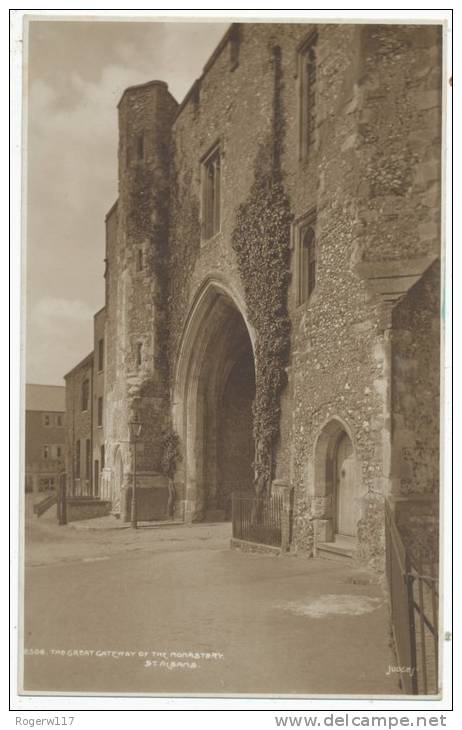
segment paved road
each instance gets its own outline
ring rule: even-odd
[[[332,561],[248,554],[228,550],[230,525],[202,525],[139,530],[88,530],[31,521],[26,531],[24,691],[47,691],[95,693],[266,694],[399,694],[396,679],[386,673],[395,662],[388,646],[388,620],[384,593],[366,574]]]

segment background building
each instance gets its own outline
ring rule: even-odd
[[[102,473],[105,465],[104,408],[104,389],[105,343],[104,339],[105,311],[104,307],[94,315],[94,350],[64,376],[66,385],[67,439],[67,454],[66,469],[68,476],[67,486],[69,495],[99,497]]]
[[[58,485],[58,474],[64,469],[66,432],[65,423],[65,388],[61,386],[26,384],[25,452],[25,491],[37,493],[56,489]]]
[[[67,452],[66,471],[68,476],[67,485],[68,494],[75,496],[93,496],[92,458],[92,440],[94,420],[96,415],[94,405],[94,384],[93,380],[94,366],[94,357],[92,352],[65,375],[66,388],[67,440]]]

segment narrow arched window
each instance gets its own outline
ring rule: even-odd
[[[89,406],[89,380],[85,379],[82,383],[81,388],[81,411],[87,411]]]
[[[206,240],[212,237],[220,231],[221,203],[221,166],[220,147],[215,147],[213,151],[202,161],[202,239]]]
[[[315,232],[312,226],[309,226],[301,232],[299,255],[299,304],[308,300],[314,290],[316,283],[316,239]]]
[[[136,363],[138,367],[141,367],[142,363],[142,359],[143,347],[142,343],[137,343],[136,350]]]
[[[300,96],[299,113],[300,143],[300,158],[304,159],[308,158],[315,141],[316,125],[316,80],[317,74],[316,45],[317,35],[313,32],[304,42],[299,48],[299,58],[298,67]]]
[[[315,95],[316,81],[316,64],[314,47],[312,45],[308,50],[304,58],[304,103],[305,107],[303,112],[304,116],[304,134],[305,138],[304,153],[306,156],[314,142],[315,129],[316,109],[315,103],[316,99]]]
[[[75,447],[75,476],[78,480],[80,478],[81,468],[81,455],[80,440],[76,440]]]

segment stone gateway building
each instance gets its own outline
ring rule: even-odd
[[[106,216],[106,300],[97,322],[103,333],[94,338],[101,394],[86,401],[98,426],[98,442],[86,447],[99,464],[85,465],[89,494],[111,501],[113,510],[127,517],[135,467],[129,422],[142,424],[135,444],[140,507],[154,519],[167,514],[169,495],[175,489],[175,517],[184,521],[230,519],[232,491],[283,492],[290,497],[291,549],[309,553],[334,549],[378,566],[384,557],[384,500],[389,499],[406,534],[436,540],[438,517],[439,450],[442,48],[441,25],[275,24],[232,24],[182,103],[177,103],[162,80],[127,88],[119,103],[119,198]],[[69,436],[68,474],[75,473],[76,441]]]

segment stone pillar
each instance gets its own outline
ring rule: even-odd
[[[272,481],[272,495],[281,495],[283,504],[282,521],[281,552],[288,552],[290,548],[292,533],[293,507],[293,497],[294,491],[292,486],[287,482],[278,479]]]
[[[328,519],[314,519],[313,521],[315,541],[315,546],[319,543],[327,542],[331,542],[334,540],[333,523],[332,517]]]

